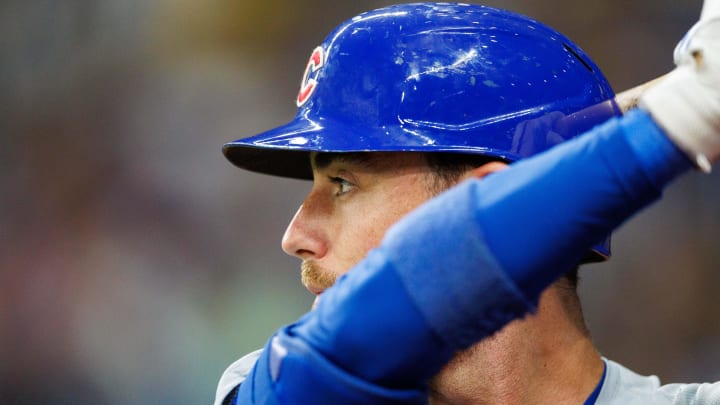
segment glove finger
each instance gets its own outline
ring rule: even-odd
[[[715,18],[720,18],[720,0],[704,0],[703,7],[701,13],[700,20],[707,20]]]

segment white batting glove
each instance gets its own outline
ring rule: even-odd
[[[705,172],[710,172],[712,164],[720,160],[720,0],[705,0],[700,19],[688,32],[675,49],[674,58],[677,66],[664,80],[645,92],[640,100],[640,107],[649,112],[653,118],[665,131],[672,141],[690,156],[698,168]]]

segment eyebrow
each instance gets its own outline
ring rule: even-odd
[[[339,162],[353,164],[357,164],[365,166],[370,166],[375,160],[370,152],[353,152],[337,153],[329,152],[327,153],[318,153],[313,155],[312,160],[314,168],[322,170],[328,167],[335,162]]]

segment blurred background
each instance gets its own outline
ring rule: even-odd
[[[230,362],[261,345],[275,329],[304,313],[313,299],[299,284],[299,263],[280,251],[280,237],[310,185],[303,182],[245,173],[232,167],[220,154],[221,144],[289,121],[295,113],[294,97],[310,51],[340,22],[364,10],[387,5],[388,1],[342,2],[326,0],[289,1],[91,0],[4,0],[0,5],[0,404],[72,403],[77,404],[192,404],[212,402],[218,377]],[[581,290],[590,327],[602,353],[642,373],[655,373],[665,381],[720,380],[720,305],[716,299],[720,276],[720,177],[717,172],[709,176],[687,175],[662,200],[615,235],[612,262],[584,269]],[[508,0],[483,3],[525,13],[569,35],[594,58],[618,92],[672,69],[673,46],[699,14],[701,0],[608,0],[599,2]]]

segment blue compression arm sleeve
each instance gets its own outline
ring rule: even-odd
[[[498,178],[478,186],[474,206],[477,213],[475,221],[480,227],[488,246],[504,271],[514,280],[527,298],[535,300],[546,286],[560,275],[576,266],[588,250],[629,217],[660,196],[662,188],[678,174],[692,167],[690,160],[663,134],[644,112],[636,109],[621,121],[612,121],[575,142],[560,145],[541,159],[531,159],[517,163],[518,171],[495,174]]]
[[[691,167],[690,162],[658,129],[645,112],[637,111],[594,130],[589,134],[481,180],[467,182],[430,201],[391,228],[381,246],[325,293],[317,309],[274,335],[238,394],[238,403],[425,403],[425,382],[446,363],[457,349],[462,349],[502,328],[506,323],[533,310],[541,291],[578,263],[585,251],[641,208],[658,198],[663,187],[673,178]]]
[[[416,210],[389,231],[385,243],[391,260],[397,263],[403,283],[433,328],[454,347],[465,347],[498,329],[493,319],[502,320],[507,306],[518,302],[508,298],[518,294],[534,305],[543,289],[577,265],[587,250],[624,221],[660,196],[662,188],[674,178],[692,167],[690,160],[663,134],[645,112],[639,110],[608,123],[573,141],[562,144],[546,153],[518,163],[510,169],[493,174],[484,180],[467,182]],[[483,263],[472,257],[465,259],[457,255],[477,254],[481,248],[491,252]],[[466,249],[467,235],[479,239],[478,248]],[[488,273],[496,273],[497,286],[492,288],[486,278]],[[417,271],[430,263],[433,271]],[[451,301],[446,305],[426,304],[444,302]],[[410,257],[404,252],[415,252]]]

